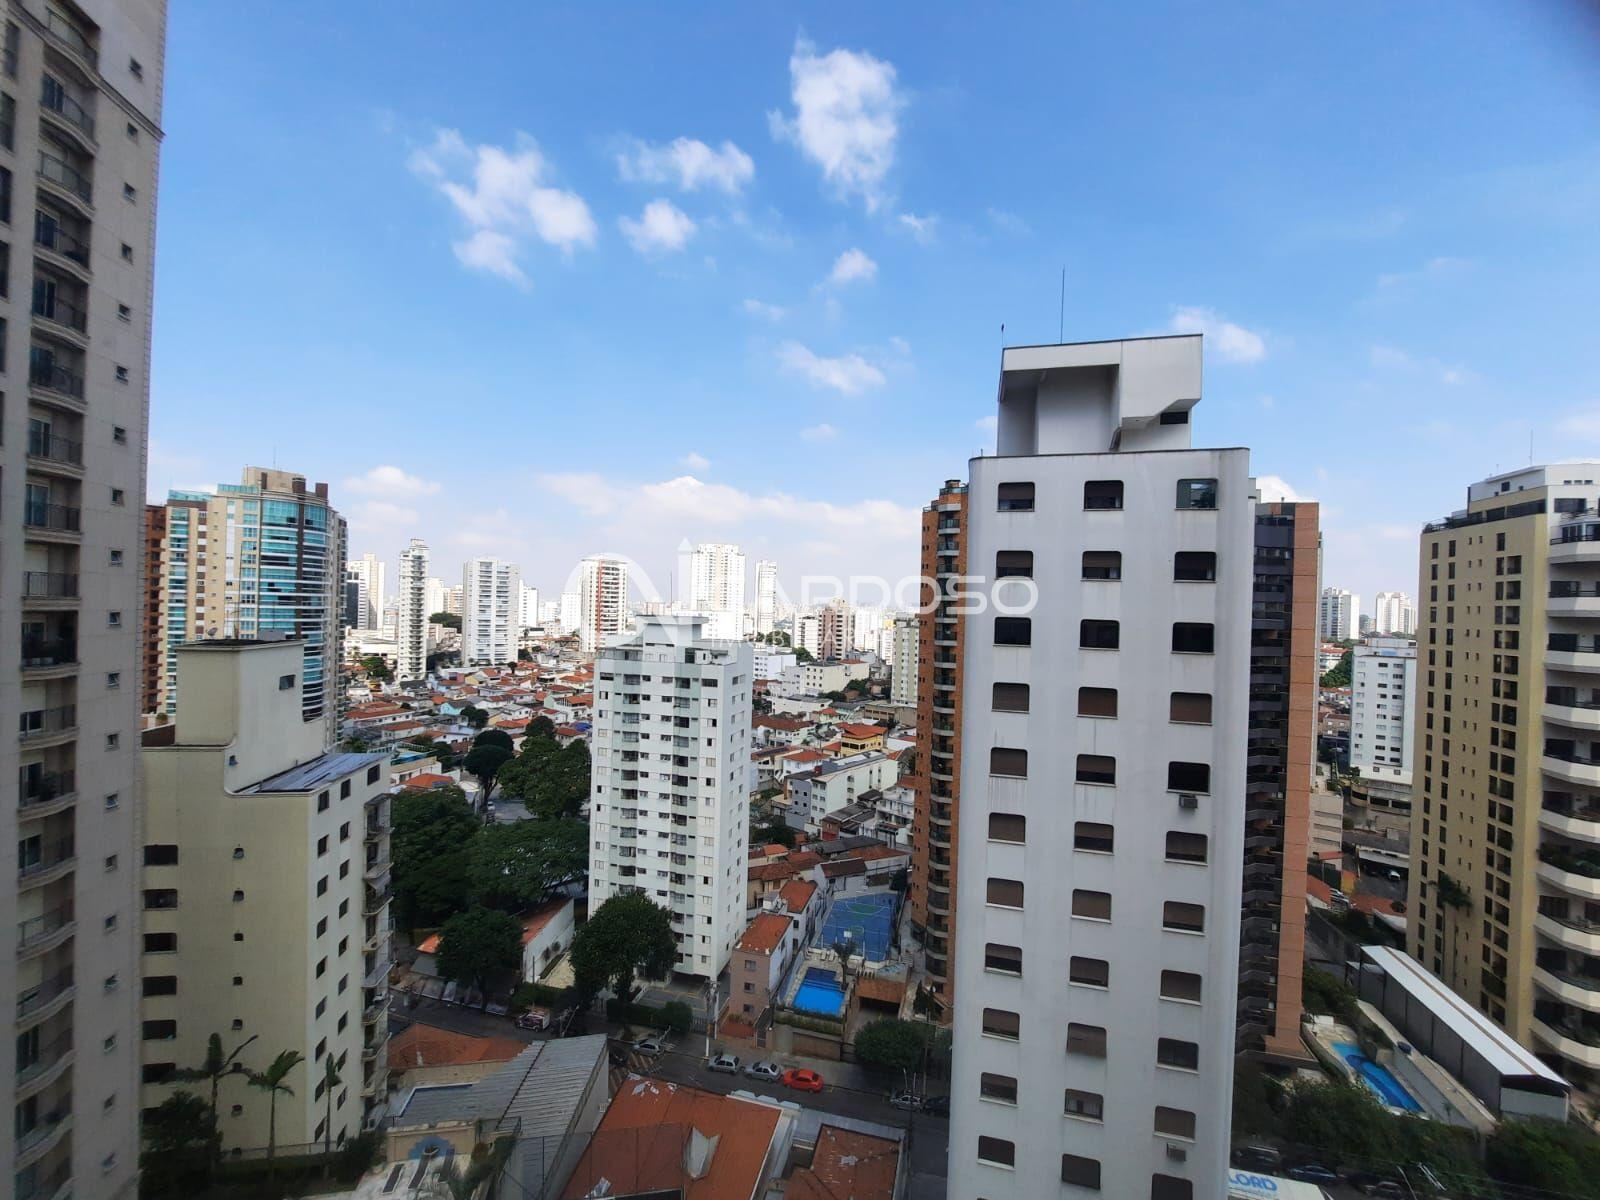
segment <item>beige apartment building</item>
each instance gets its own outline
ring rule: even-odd
[[[278,1098],[275,1126],[279,1145],[322,1141],[326,1130],[325,1058],[341,1065],[331,1116],[335,1142],[377,1120],[385,1099],[390,876],[388,774],[383,755],[327,753],[322,721],[302,719],[304,646],[295,640],[219,639],[188,644],[175,650],[180,684],[176,721],[145,731],[142,754],[146,807],[142,829],[141,1032],[144,1107],[157,1106],[169,1093],[171,1072],[203,1061],[210,1034],[220,1034],[226,1052],[249,1041],[239,1060],[252,1070],[262,1070],[283,1050],[297,1050],[306,1060],[287,1080],[295,1094]],[[264,1147],[270,1134],[268,1097],[240,1080],[224,1080],[218,1107],[220,1131],[228,1148]]]
[[[1421,543],[1411,880],[1408,901],[1408,949],[1441,979],[1582,1090],[1600,1091],[1600,627],[1600,461],[1523,468],[1471,484],[1466,508],[1423,529]]]
[[[161,0],[10,0],[0,30],[0,467],[0,667],[0,706],[10,724],[0,746],[0,799],[1,844],[18,852],[0,867],[6,917],[0,924],[0,990],[13,1017],[10,1035],[0,1039],[0,1081],[8,1112],[0,1126],[1,1194],[23,1199],[132,1196],[138,1168],[136,831],[142,547],[155,215],[164,63],[165,5]]]

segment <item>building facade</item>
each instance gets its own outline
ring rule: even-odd
[[[581,650],[586,653],[596,653],[627,628],[628,569],[626,561],[604,555],[587,557],[580,563],[580,582],[576,630],[579,634]],[[564,627],[567,615],[566,596],[563,594],[563,621]]]
[[[374,554],[368,553],[348,563],[348,572],[356,587],[355,606],[348,615],[354,628],[362,630],[380,630],[383,626],[383,614],[387,593],[386,584],[387,564]]]
[[[1255,507],[1246,449],[1191,449],[1189,416],[1201,393],[1201,338],[1194,335],[1003,350],[996,456],[972,459],[965,541],[969,574],[985,577],[987,604],[966,612],[960,740],[963,744],[949,1196],[1058,1195],[1064,1181],[1118,1196],[1221,1198],[1226,1186],[1229,1116],[1236,1034]]]
[[[463,665],[502,665],[516,660],[522,590],[518,565],[490,557],[475,557],[466,562],[463,569],[461,652]]]
[[[897,616],[893,622],[890,665],[891,675],[891,700],[893,704],[913,707],[917,704],[918,687],[919,619],[914,616]]]
[[[389,943],[388,765],[384,755],[326,752],[324,731],[302,719],[299,675],[305,658],[296,642],[231,639],[190,643],[177,651],[181,684],[175,722],[146,731],[141,757],[146,799],[139,864],[143,900],[140,1019],[144,1109],[170,1095],[172,1071],[204,1062],[208,1037],[220,1033],[226,1051],[251,1040],[240,1061],[260,1071],[282,1050],[295,1050],[306,1058],[275,1107],[278,1144],[322,1142],[328,1103],[321,1086],[327,1056],[340,1065],[340,1083],[333,1101],[334,1141],[360,1133],[386,1100]],[[218,1127],[227,1147],[262,1148],[270,1136],[267,1094],[230,1079],[220,1088]]]
[[[735,640],[744,637],[745,603],[745,556],[736,544],[702,543],[694,546],[689,565],[689,610],[707,616],[706,636],[716,639]]]
[[[1600,717],[1600,519],[1600,461],[1523,468],[1470,485],[1466,508],[1424,528],[1421,540],[1421,611],[1419,615],[1408,944],[1417,960],[1592,1098],[1600,1092],[1600,992],[1590,988],[1588,970],[1600,915]]]
[[[397,647],[395,677],[400,682],[424,679],[426,675],[430,618],[433,611],[429,606],[429,547],[422,539],[413,538],[401,553],[399,562],[398,591]]]
[[[1415,635],[1417,624],[1416,605],[1411,596],[1404,592],[1378,592],[1375,601],[1373,628],[1378,635],[1396,635],[1411,637]]]
[[[166,16],[163,0],[89,0],[59,5],[20,0],[7,6],[0,57],[4,112],[0,153],[8,247],[0,262],[0,589],[0,703],[11,732],[0,743],[0,778],[19,787],[0,789],[3,845],[17,852],[4,868],[5,919],[0,925],[0,992],[14,1018],[0,1053],[7,1119],[0,1126],[6,1195],[32,1200],[56,1196],[133,1197],[138,1173],[137,911],[133,857],[138,807],[137,760],[147,547],[144,505],[149,398],[150,330]]]
[[[638,891],[671,912],[679,946],[676,972],[714,980],[727,964],[730,951],[745,924],[752,668],[750,644],[703,638],[703,617],[646,616],[634,636],[604,647],[596,661],[589,900],[591,914],[613,895]]]
[[[1360,599],[1358,595],[1342,589],[1327,587],[1321,593],[1319,604],[1319,636],[1325,641],[1342,641],[1353,640],[1361,636],[1360,621]]]
[[[159,622],[164,658],[158,712],[173,714],[177,704],[176,652],[186,642],[219,636],[296,638],[305,656],[302,697],[308,723],[337,710],[346,532],[344,519],[330,506],[327,483],[308,484],[304,476],[274,469],[246,467],[240,485],[220,485],[215,492],[169,492],[165,536],[161,554],[162,583]]]
[[[766,636],[774,632],[777,616],[778,569],[775,562],[761,559],[756,566],[756,597],[754,617],[754,631],[757,636]]]
[[[1409,790],[1412,782],[1412,757],[1414,746],[1417,646],[1409,637],[1371,637],[1354,648],[1352,657],[1350,766],[1360,771],[1363,780],[1377,781]]]

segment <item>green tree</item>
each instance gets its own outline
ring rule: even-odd
[[[452,916],[441,928],[438,962],[440,972],[446,978],[476,987],[487,1001],[488,985],[493,977],[507,970],[515,970],[520,966],[522,953],[521,926],[513,917],[501,911],[477,906]]]
[[[1320,686],[1327,688],[1342,688],[1351,686],[1352,677],[1353,651],[1346,649],[1337,664],[1320,678]]]
[[[305,1059],[297,1050],[281,1051],[264,1072],[251,1072],[248,1079],[249,1085],[269,1094],[269,1138],[267,1158],[270,1178],[275,1176],[275,1163],[276,1129],[275,1125],[276,1103],[279,1095],[294,1096],[293,1090],[286,1081],[290,1072]]]
[[[141,1157],[141,1194],[158,1197],[187,1197],[204,1192],[209,1171],[220,1153],[221,1143],[214,1106],[208,1107],[200,1096],[181,1090],[173,1093],[146,1115],[140,1124],[144,1147]]]
[[[814,655],[804,646],[794,647],[794,651],[798,663],[810,663],[815,661]]]
[[[1488,1140],[1486,1160],[1490,1176],[1501,1182],[1563,1195],[1600,1198],[1600,1141],[1593,1134],[1575,1127],[1545,1120],[1518,1119],[1502,1121]]]
[[[1287,1089],[1282,1124],[1283,1135],[1289,1140],[1331,1155],[1340,1160],[1398,1161],[1398,1131],[1393,1119],[1368,1088],[1346,1082],[1302,1081]]]
[[[797,841],[795,830],[782,821],[758,826],[751,826],[751,845],[777,844],[793,849]]]
[[[471,855],[471,882],[480,903],[514,913],[543,902],[558,886],[583,876],[588,866],[588,825],[575,819],[520,821],[483,827],[476,836]]]
[[[554,742],[556,725],[549,717],[542,714],[533,718],[525,731],[525,738],[549,740]]]
[[[562,748],[553,738],[534,737],[530,734],[525,740],[517,758],[503,767],[500,782],[504,796],[521,800],[531,811],[542,817],[552,818],[576,816],[589,793],[591,764],[587,743],[579,739]]]
[[[928,1023],[885,1018],[874,1021],[856,1033],[854,1044],[855,1058],[864,1065],[890,1070],[915,1071],[922,1065],[925,1048],[929,1045],[936,1027]]]
[[[590,996],[607,987],[625,1006],[633,1004],[636,975],[642,974],[647,978],[664,978],[671,971],[677,960],[677,940],[671,925],[671,913],[638,892],[609,897],[575,934],[570,957],[579,986]]]
[[[514,753],[514,746],[512,736],[504,730],[499,728],[491,729],[486,728],[475,736],[472,746],[492,746],[504,749],[509,752]]]
[[[470,899],[469,858],[471,843],[482,826],[459,787],[442,787],[433,789],[402,791],[392,802],[391,854],[393,863],[394,899],[399,919],[405,928],[436,924],[466,905]]]
[[[480,730],[486,726],[490,718],[490,714],[485,710],[477,706],[469,704],[462,709],[460,714],[461,720],[475,730]]]
[[[436,612],[429,615],[429,622],[454,630],[459,631],[462,625],[462,620],[459,615],[446,612]]]
[[[382,682],[392,682],[394,678],[393,670],[380,655],[367,655],[360,658],[360,665],[362,669],[369,678]]]
[[[324,1055],[324,1071],[322,1083],[326,1103],[324,1129],[325,1140],[324,1153],[324,1168],[325,1174],[331,1165],[333,1108],[334,1095],[341,1083],[341,1061],[331,1052]]]
[[[846,693],[854,692],[860,695],[865,695],[869,693],[871,685],[869,679],[853,679],[848,682],[844,689]]]
[[[497,776],[502,767],[513,759],[513,753],[507,748],[492,744],[475,744],[468,752],[462,761],[463,768],[477,778],[482,788],[485,801],[492,797]]]

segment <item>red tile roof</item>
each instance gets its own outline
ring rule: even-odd
[[[792,880],[779,890],[779,897],[791,913],[798,913],[803,911],[809,903],[817,890],[817,886],[814,882],[806,880]]]
[[[789,930],[791,923],[788,917],[777,913],[763,912],[754,918],[745,929],[737,944],[737,949],[748,952],[769,954],[778,947]]]
[[[900,1148],[897,1142],[823,1124],[810,1165],[793,1171],[784,1194],[791,1200],[892,1200],[899,1162]]]
[[[443,786],[456,785],[456,780],[446,775],[434,773],[422,773],[409,778],[403,785],[406,789],[427,790]]]
[[[390,1070],[401,1071],[415,1068],[509,1061],[527,1048],[525,1043],[512,1038],[476,1037],[420,1023],[410,1025],[388,1041],[388,1062]]]
[[[884,735],[887,731],[886,727],[874,724],[841,723],[838,727],[839,731],[847,737],[858,740]]]
[[[526,946],[557,916],[574,901],[569,897],[562,897],[557,899],[552,899],[530,913],[525,914],[520,918],[522,925],[522,944]]]
[[[800,732],[810,727],[810,722],[794,718],[762,714],[756,714],[752,720],[752,728],[767,728],[785,732]]]

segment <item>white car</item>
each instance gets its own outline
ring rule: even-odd
[[[724,1053],[716,1055],[708,1060],[707,1066],[710,1071],[738,1075],[740,1067],[740,1059],[736,1056]]]
[[[772,1081],[780,1080],[783,1071],[776,1063],[764,1060],[757,1060],[746,1067],[744,1073],[747,1077]]]
[[[921,1100],[916,1094],[906,1091],[892,1093],[888,1100],[892,1107],[903,1110],[918,1111],[922,1106]]]
[[[653,1057],[662,1053],[665,1049],[665,1040],[656,1034],[635,1041],[631,1046],[635,1051]]]

